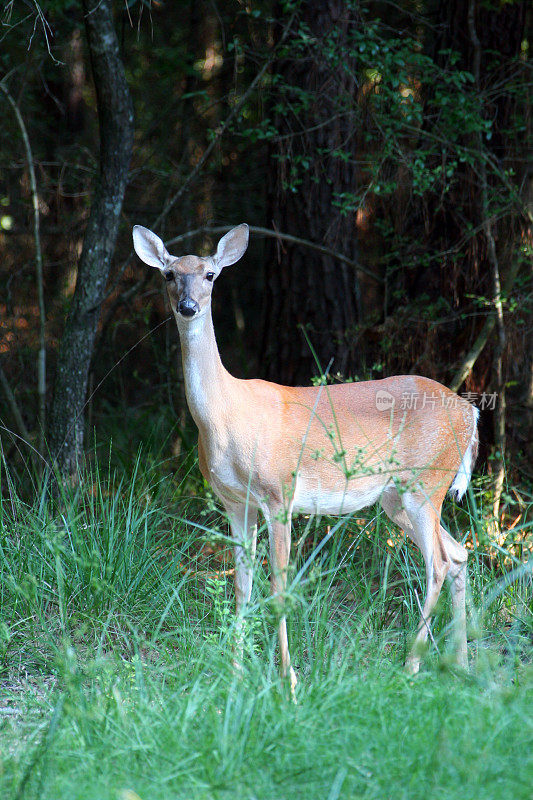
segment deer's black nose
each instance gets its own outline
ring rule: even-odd
[[[199,307],[197,303],[190,298],[185,298],[179,302],[178,307],[178,312],[182,315],[186,317],[192,317],[199,311]]]

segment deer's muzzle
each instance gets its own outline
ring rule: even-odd
[[[187,297],[179,301],[177,311],[182,315],[186,317],[191,317],[195,315],[199,310],[199,305],[189,297]]]

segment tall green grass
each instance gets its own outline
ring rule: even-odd
[[[421,557],[375,509],[339,520],[300,519],[296,524],[287,602],[291,654],[299,677],[296,706],[278,675],[274,609],[269,599],[266,537],[260,537],[253,596],[246,614],[246,652],[241,675],[232,670],[233,592],[226,523],[193,470],[183,470],[179,480],[166,476],[157,461],[140,454],[128,472],[91,466],[81,473],[78,488],[51,502],[44,491],[31,503],[23,501],[4,469],[0,519],[0,798],[157,800],[171,798],[427,798],[531,798],[532,598],[527,512],[513,530],[523,547],[511,546],[511,534],[500,543],[487,540],[480,493],[462,508],[448,507],[448,527],[459,539],[468,534],[472,549],[469,565],[469,674],[456,672],[445,643],[450,620],[446,596],[438,608],[422,672],[415,680],[405,677],[401,666],[416,627],[425,585]]]

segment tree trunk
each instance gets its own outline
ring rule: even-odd
[[[79,266],[75,292],[60,346],[52,407],[50,415],[49,448],[62,475],[73,474],[83,447],[84,429],[84,410],[88,375],[97,325],[117,235],[133,142],[133,110],[113,22],[111,0],[101,0],[97,3],[83,0],[86,32],[97,99],[100,141],[99,172]]]
[[[354,213],[343,214],[333,203],[342,193],[353,192],[356,180],[355,135],[346,100],[356,93],[354,72],[347,63],[335,68],[326,55],[328,38],[335,36],[337,52],[341,52],[351,27],[358,22],[353,7],[339,0],[310,0],[302,5],[300,21],[311,33],[310,43],[301,57],[289,57],[277,65],[276,74],[288,88],[288,102],[276,121],[280,136],[272,160],[271,211],[267,225],[326,246],[356,261],[357,253]],[[263,334],[262,372],[267,378],[289,384],[308,383],[311,377],[326,369],[332,358],[332,371],[349,376],[358,364],[355,342],[358,289],[357,275],[353,267],[340,263],[330,256],[281,243],[271,249],[266,279],[267,297]],[[319,363],[319,367],[301,328],[305,330]],[[308,98],[296,112],[301,97]]]

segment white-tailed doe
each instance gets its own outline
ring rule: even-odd
[[[459,499],[467,489],[477,450],[477,409],[442,385],[424,377],[405,375],[373,381],[291,388],[262,380],[240,380],[227,373],[220,360],[211,315],[211,287],[223,268],[241,259],[248,245],[248,225],[242,224],[223,236],[213,257],[171,256],[158,236],[140,225],[133,228],[134,249],[143,262],[162,271],[179,332],[188,405],[199,430],[199,467],[226,509],[234,542],[236,609],[239,616],[251,595],[258,509],[264,515],[269,532],[272,591],[280,605],[279,638],[282,670],[295,686],[296,678],[291,665],[283,606],[291,539],[291,514],[296,513],[338,515],[353,512],[379,501],[385,512],[420,548],[426,566],[427,590],[418,631],[406,665],[413,674],[419,669],[421,644],[426,640],[431,616],[445,578],[449,581],[453,605],[456,657],[461,666],[467,667],[465,600],[467,551],[443,528],[440,517],[443,500],[449,488]]]

